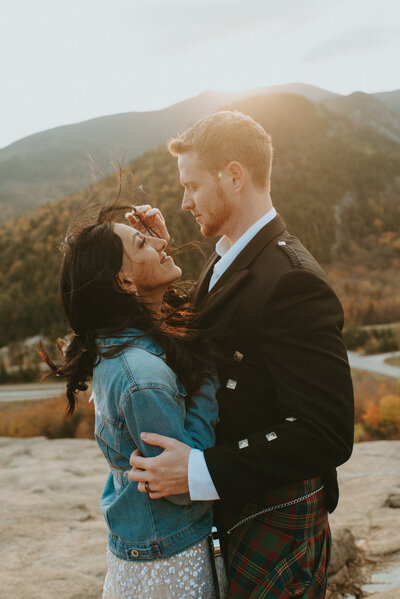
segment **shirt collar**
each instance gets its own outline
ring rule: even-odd
[[[220,260],[214,265],[214,270],[220,277],[239,254],[260,230],[274,218],[277,214],[275,208],[273,208],[265,214],[245,231],[245,233],[231,246],[228,237],[224,235],[217,243],[215,249],[216,253],[220,256]]]
[[[218,242],[216,243],[215,250],[217,254],[221,257],[225,255],[229,250],[231,247],[230,241],[226,235],[224,235],[224,236],[220,238]]]
[[[217,243],[215,249],[216,253],[222,258],[227,252],[231,250],[237,246],[244,248],[258,232],[264,226],[270,222],[277,214],[274,207],[265,214],[246,230],[244,234],[233,244],[231,245],[229,240],[226,235],[222,236]]]

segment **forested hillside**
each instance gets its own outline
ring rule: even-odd
[[[31,135],[0,149],[0,224],[19,216],[27,209],[32,209],[68,194],[75,193],[92,182],[111,173],[115,161],[125,159],[129,161],[139,156],[144,152],[155,149],[178,130],[182,130],[202,116],[254,95],[295,94],[311,101],[317,105],[326,103],[333,111],[365,124],[377,124],[380,132],[400,140],[400,90],[375,94],[364,94],[357,92],[348,96],[342,96],[314,86],[300,83],[291,83],[286,85],[265,87],[254,90],[243,90],[232,92],[208,91],[161,110],[146,112],[131,112],[105,116],[78,123],[58,127]]]
[[[200,117],[240,99],[254,95],[254,90],[242,90],[234,92],[224,92],[208,91],[161,110],[146,112],[131,112],[100,117],[79,123],[58,127],[26,137],[0,150],[0,224],[21,215],[26,208],[32,209],[65,195],[77,192],[90,183],[111,173],[113,169],[113,163],[124,158],[128,161],[140,156],[143,152],[155,149],[178,130],[183,130]],[[330,92],[307,84],[297,83],[260,88],[257,93],[268,94],[283,92],[297,94],[316,102],[335,96]]]
[[[273,201],[292,233],[297,235],[326,267],[345,306],[347,324],[371,324],[400,321],[400,144],[374,129],[333,112],[327,107],[293,95],[258,96],[238,102],[233,106],[257,119],[272,136],[275,153],[272,182]],[[57,273],[61,255],[57,249],[72,215],[81,210],[88,201],[98,205],[115,197],[118,185],[117,178],[110,176],[77,194],[46,205],[0,228],[0,346],[39,333],[53,336],[65,333],[66,326],[62,316],[57,293]],[[164,146],[139,157],[127,165],[127,172],[131,174],[122,200],[131,202],[150,202],[160,207],[167,217],[176,246],[200,237],[197,226],[191,216],[180,211],[181,192],[175,158],[170,157]],[[200,253],[192,251],[178,256],[188,277],[195,278],[204,260]],[[136,200],[131,190],[135,184],[143,186],[145,192]]]

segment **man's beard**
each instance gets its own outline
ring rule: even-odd
[[[218,183],[216,189],[215,210],[209,213],[207,219],[206,223],[201,224],[200,229],[201,232],[204,237],[214,237],[218,235],[226,222],[231,218],[232,212],[226,193],[220,188]]]

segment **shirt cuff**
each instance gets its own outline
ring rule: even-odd
[[[216,500],[220,498],[208,470],[204,457],[203,452],[197,449],[192,448],[189,455],[188,468],[188,483],[190,496],[191,500]]]

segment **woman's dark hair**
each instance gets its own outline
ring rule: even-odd
[[[114,231],[112,218],[123,211],[132,210],[131,206],[113,206],[102,208],[96,222],[67,234],[63,247],[63,257],[60,273],[60,289],[63,306],[71,331],[67,342],[63,349],[63,363],[58,367],[52,362],[42,347],[38,352],[53,370],[51,374],[63,377],[67,382],[68,413],[73,414],[77,399],[77,392],[88,389],[87,381],[92,377],[94,367],[101,357],[112,357],[132,343],[134,339],[115,347],[110,351],[100,353],[96,340],[99,335],[118,332],[126,328],[136,328],[149,335],[160,344],[166,355],[167,362],[174,371],[190,395],[198,388],[206,371],[206,353],[204,336],[189,326],[192,313],[184,293],[171,286],[166,295],[169,299],[163,303],[161,315],[156,315],[136,295],[126,292],[120,283],[118,275],[123,261],[123,245],[120,237]]]

